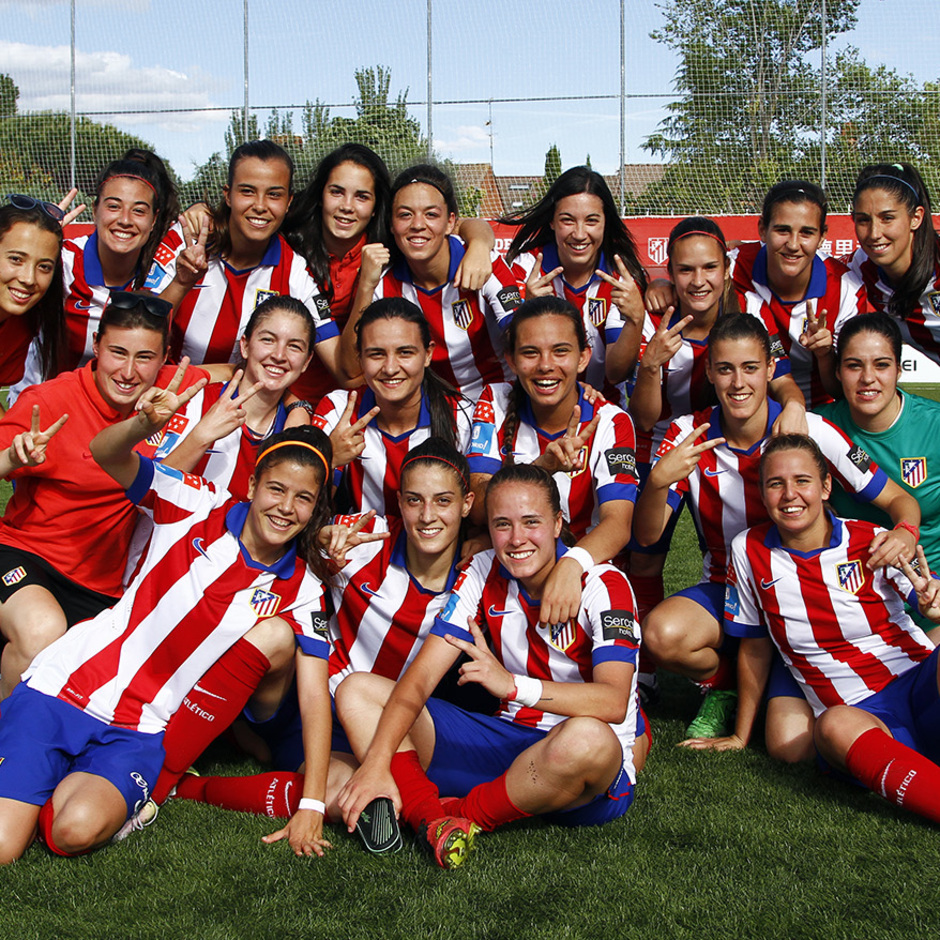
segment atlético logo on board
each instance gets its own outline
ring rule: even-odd
[[[860,561],[857,560],[835,565],[840,588],[852,594],[857,594],[865,582],[865,573]]]
[[[26,571],[24,567],[19,566],[5,573],[2,577],[3,584],[6,586],[11,587],[23,580],[26,576]]]
[[[281,600],[280,596],[260,588],[255,590],[250,602],[251,607],[259,618],[266,618],[273,617],[276,613],[279,607]]]
[[[574,642],[576,637],[576,626],[573,620],[569,620],[566,622],[560,622],[550,626],[550,645],[565,653]]]
[[[605,322],[607,314],[607,301],[603,298],[589,298],[589,316],[593,325],[597,327]]]
[[[648,238],[648,254],[654,265],[663,265],[667,259],[667,254],[668,238],[664,237]]]
[[[901,458],[900,464],[902,479],[907,486],[911,488],[915,488],[922,484],[927,478],[927,463],[924,457],[917,458]]]
[[[473,320],[473,310],[467,300],[457,300],[452,305],[452,310],[455,323],[462,330],[467,331]]]

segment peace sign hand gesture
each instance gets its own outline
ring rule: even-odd
[[[86,209],[86,204],[82,203],[75,207],[69,210],[70,205],[78,195],[78,188],[72,188],[57,205],[65,214],[60,224],[63,228],[77,218]]]
[[[824,308],[816,315],[813,300],[806,300],[806,326],[799,339],[800,345],[812,351],[815,356],[821,358],[832,354],[833,344],[833,334],[827,327],[827,312]]]
[[[365,543],[388,539],[390,535],[389,531],[371,532],[362,532],[362,530],[376,515],[375,510],[370,510],[360,515],[352,525],[338,524],[325,525],[320,528],[317,538],[320,549],[326,553],[338,568],[344,567],[347,562],[346,555],[347,551]]]
[[[620,256],[615,254],[612,258],[619,273],[619,278],[615,278],[600,269],[595,272],[599,277],[611,286],[611,303],[617,307],[624,319],[632,323],[638,328],[642,328],[645,315],[645,309],[644,298],[633,276],[629,271]]]
[[[194,432],[207,447],[244,425],[247,418],[244,406],[265,384],[259,380],[243,393],[239,393],[238,388],[244,373],[239,368],[228,383],[219,398],[208,410],[198,423]]]
[[[723,437],[698,442],[701,437],[710,428],[710,424],[706,423],[695,428],[678,444],[662,456],[653,467],[650,473],[651,479],[655,474],[655,485],[665,488],[687,478],[698,464],[703,453],[716,447],[725,442]]]
[[[330,439],[333,450],[333,463],[335,467],[345,466],[362,454],[365,448],[365,429],[372,420],[380,413],[380,408],[376,406],[356,421],[352,421],[358,396],[357,391],[351,391],[348,397],[347,403],[338,423],[330,435]]]
[[[473,618],[468,617],[468,628],[473,638],[473,644],[449,634],[444,637],[447,643],[469,656],[471,660],[460,667],[458,685],[464,685],[470,682],[480,684],[491,694],[501,699],[505,699],[512,694],[516,687],[514,678],[497,659],[490,650],[480,628]]]
[[[695,318],[690,315],[683,318],[671,327],[668,326],[675,310],[674,306],[669,306],[665,312],[655,333],[648,343],[640,361],[640,367],[658,371],[671,360],[674,355],[682,348],[682,338],[681,331]]]
[[[555,278],[564,273],[564,268],[560,266],[542,275],[543,255],[540,251],[536,258],[536,262],[526,281],[526,299],[543,296],[551,296],[554,292],[552,284]]]
[[[183,392],[178,392],[190,363],[189,357],[183,357],[171,381],[166,388],[154,386],[144,392],[135,404],[135,409],[138,419],[146,430],[145,437],[162,429],[172,416],[189,402],[207,383],[207,378],[202,378]]]
[[[37,403],[32,409],[30,430],[19,433],[13,439],[7,451],[7,458],[10,464],[7,473],[23,467],[33,467],[42,464],[46,459],[46,451],[48,443],[67,421],[69,414],[64,414],[43,432],[40,428],[40,408]]]
[[[940,581],[930,576],[930,570],[923,547],[918,544],[916,550],[917,569],[904,559],[899,559],[898,567],[911,583],[917,596],[919,611],[935,623],[940,623],[940,604],[937,599],[940,594]]]
[[[182,230],[184,249],[177,257],[177,263],[175,279],[180,286],[188,290],[201,280],[208,268],[208,260],[206,248],[207,240],[210,228],[210,220],[208,215],[202,215],[198,232],[194,233],[185,215],[180,215],[179,220]]]
[[[560,471],[573,472],[583,469],[585,457],[584,448],[596,430],[600,419],[600,410],[596,413],[589,423],[579,432],[578,428],[580,421],[581,410],[580,405],[575,405],[564,435],[548,444],[545,451],[533,463],[551,473]]]

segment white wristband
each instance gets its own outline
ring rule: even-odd
[[[324,802],[320,800],[309,798],[301,798],[298,805],[298,810],[311,810],[325,816],[326,807]]]
[[[540,680],[526,676],[513,674],[515,686],[515,694],[512,698],[520,704],[526,707],[535,707],[538,701],[542,698],[543,692],[543,684]]]
[[[576,561],[582,569],[582,573],[587,573],[595,564],[591,553],[585,549],[578,547],[573,547],[568,549],[561,559],[570,558]]]

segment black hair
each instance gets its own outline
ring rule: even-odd
[[[765,227],[770,225],[774,209],[778,204],[786,202],[797,203],[807,202],[817,206],[820,211],[820,230],[825,232],[828,207],[828,202],[824,190],[816,184],[805,180],[793,179],[785,179],[774,185],[765,196],[763,203],[760,223]]]
[[[60,223],[49,215],[38,205],[28,209],[21,209],[11,204],[0,207],[0,241],[16,225],[21,223],[34,226],[55,236],[57,243],[55,258],[55,270],[49,286],[42,298],[24,315],[31,335],[38,336],[41,368],[43,379],[52,378],[61,371],[66,347],[63,272],[61,253],[63,234]]]
[[[143,286],[151,267],[155,253],[165,235],[176,220],[180,211],[177,189],[162,159],[151,151],[140,148],[131,148],[119,159],[108,164],[96,178],[94,204],[97,208],[102,187],[112,178],[121,177],[139,178],[153,189],[154,224],[137,260],[133,287],[138,290]]]
[[[909,163],[867,165],[859,172],[853,197],[853,214],[859,195],[867,189],[880,189],[892,195],[913,215],[920,206],[924,209],[923,223],[914,231],[911,266],[893,286],[893,293],[887,305],[888,312],[903,319],[908,319],[917,306],[924,291],[934,277],[934,273],[940,261],[940,238],[933,227],[930,197],[920,173]]]
[[[677,223],[670,232],[667,244],[668,267],[671,275],[672,256],[676,242],[696,235],[709,237],[715,240],[724,256],[726,273],[730,264],[727,254],[727,244],[723,231],[715,221],[706,217],[696,216],[686,218]],[[738,298],[731,278],[726,278],[719,311],[719,315],[741,312]]]
[[[484,500],[484,508],[488,511],[491,494],[501,485],[513,483],[536,486],[541,488],[550,507],[553,518],[562,512],[560,494],[553,476],[544,469],[533,464],[512,464],[504,466],[493,475],[487,483]],[[576,543],[568,528],[567,523],[563,522],[561,537],[563,543],[570,547]]]
[[[288,295],[276,295],[267,299],[255,307],[245,327],[242,335],[247,339],[251,337],[260,324],[275,312],[282,311],[303,320],[307,330],[308,351],[313,352],[314,348],[316,331],[316,324],[307,307],[300,301]]]
[[[347,162],[363,167],[372,174],[375,199],[374,215],[366,227],[366,239],[368,243],[387,241],[389,208],[391,203],[389,170],[381,157],[368,147],[357,143],[346,143],[323,157],[306,187],[293,201],[282,226],[282,233],[293,249],[304,257],[322,291],[332,301],[334,288],[330,278],[330,258],[323,240],[323,224],[322,220],[323,194],[329,178],[334,169]]]
[[[273,161],[281,161],[289,170],[288,195],[293,192],[294,163],[287,151],[273,141],[265,139],[245,142],[233,151],[228,166],[227,187],[231,187],[234,182],[237,166],[244,159],[254,158],[264,162]],[[210,251],[220,256],[230,254],[232,247],[230,225],[231,209],[224,197],[214,212],[214,230],[210,240]]]
[[[768,364],[772,359],[769,334],[761,320],[757,317],[746,313],[731,313],[718,318],[709,332],[707,340],[710,360],[716,343],[726,340],[754,339],[762,346]]]
[[[439,467],[443,464],[450,469],[458,483],[461,495],[465,498],[470,491],[470,472],[467,458],[449,442],[441,437],[431,436],[411,450],[402,463],[400,474],[400,489],[404,488],[405,475],[417,466]]]
[[[568,319],[574,331],[579,350],[584,351],[589,345],[582,315],[568,300],[552,295],[547,295],[526,300],[516,310],[506,330],[505,338],[507,354],[515,354],[519,326],[528,320],[547,315],[556,315]],[[518,377],[513,381],[509,395],[503,427],[503,459],[505,464],[510,465],[514,464],[513,449],[521,410],[526,400],[526,393]]]
[[[759,472],[761,483],[763,483],[765,466],[770,457],[776,453],[789,450],[799,450],[808,453],[811,457],[820,475],[820,480],[825,480],[830,474],[829,464],[816,441],[806,435],[795,433],[787,433],[770,438],[760,458]]]
[[[302,426],[287,429],[268,438],[261,447],[261,457],[253,470],[256,483],[266,471],[288,460],[314,469],[319,489],[316,502],[310,520],[296,538],[298,556],[304,559],[320,580],[327,584],[331,576],[327,561],[320,551],[316,541],[320,528],[328,523],[332,514],[330,487],[331,479],[332,449],[330,439],[321,429],[311,426]],[[276,446],[292,444],[297,446]]]
[[[143,291],[139,292],[121,292],[141,296],[141,302],[136,306],[128,308],[109,302],[105,307],[100,320],[96,336],[99,343],[109,327],[128,329],[146,329],[161,335],[164,353],[168,347],[170,316],[155,316],[147,310],[144,301],[155,299],[152,293]]]
[[[401,320],[415,325],[419,331],[421,342],[426,351],[430,348],[432,340],[430,327],[426,318],[418,306],[402,297],[386,297],[373,302],[363,312],[355,327],[357,352],[362,353],[361,336],[366,327],[380,320]],[[432,434],[456,446],[456,427],[454,415],[453,402],[462,398],[459,392],[430,368],[425,369],[421,388],[428,399]]]
[[[424,184],[432,187],[438,191],[444,200],[446,209],[449,214],[459,215],[458,204],[453,182],[445,172],[431,164],[418,164],[401,171],[393,182],[390,195],[390,214],[393,214],[394,201],[397,194],[403,189],[412,184]],[[393,261],[402,259],[403,254],[394,238],[389,246]]]
[[[609,265],[614,265],[613,256],[618,254],[643,293],[649,284],[646,273],[640,260],[635,240],[619,214],[612,194],[603,176],[586,166],[577,166],[565,171],[553,182],[544,196],[535,205],[499,219],[501,223],[516,226],[519,230],[513,239],[505,256],[510,264],[522,252],[537,249],[555,241],[555,234],[551,227],[557,202],[566,197],[586,193],[598,197],[603,205],[605,225],[602,249]]]
[[[841,365],[844,352],[849,342],[859,333],[868,332],[879,335],[885,338],[891,347],[896,364],[900,365],[902,352],[902,337],[900,329],[895,320],[890,316],[882,312],[872,313],[851,317],[839,333],[835,351],[837,365]]]

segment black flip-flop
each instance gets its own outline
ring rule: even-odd
[[[404,844],[392,800],[386,797],[378,797],[370,802],[362,811],[357,822],[356,828],[367,850],[375,854],[384,854],[398,851]]]

